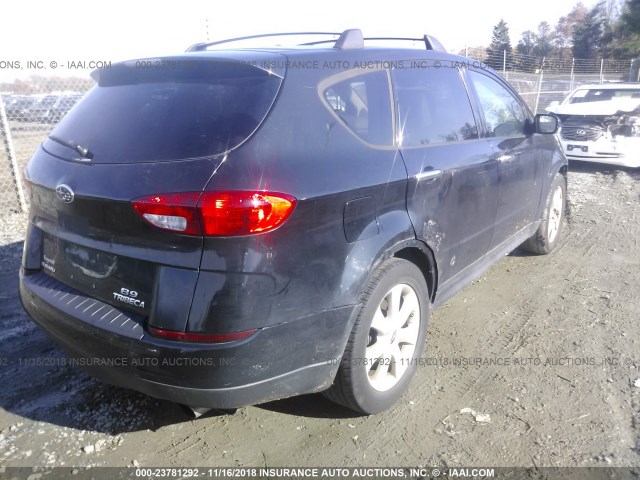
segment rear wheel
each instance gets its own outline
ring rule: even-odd
[[[521,248],[532,253],[544,255],[552,252],[556,247],[562,231],[566,204],[566,178],[561,174],[557,174],[553,182],[548,196],[543,218],[536,233],[521,245]]]
[[[357,318],[332,387],[324,393],[329,399],[361,413],[370,414],[385,410],[398,400],[407,389],[424,349],[430,305],[428,289],[420,269],[408,261],[394,258],[383,263],[373,276],[363,294],[363,306]]]

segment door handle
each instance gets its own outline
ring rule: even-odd
[[[433,169],[429,170],[425,170],[415,175],[415,179],[418,181],[431,180],[433,180],[442,175],[442,170],[436,170]]]

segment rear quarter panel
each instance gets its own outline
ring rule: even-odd
[[[376,264],[392,246],[415,237],[406,209],[407,173],[396,147],[375,148],[360,141],[325,107],[318,94],[318,82],[335,72],[328,69],[308,69],[289,69],[278,99],[266,120],[251,140],[230,155],[207,185],[207,190],[228,189],[252,189],[286,193],[295,196],[298,201],[294,212],[285,224],[273,232],[246,237],[205,239],[201,271],[247,273],[272,277],[272,292],[264,295],[263,308],[255,308],[255,316],[264,326],[290,321],[325,310],[358,303],[365,283]],[[374,202],[363,202],[376,210],[363,222],[355,222],[356,228],[349,228],[349,242],[345,230],[345,206],[347,202],[373,196]],[[189,329],[210,329],[212,324],[231,324],[234,316],[202,311],[192,312]],[[208,303],[215,302],[218,294],[214,293]]]

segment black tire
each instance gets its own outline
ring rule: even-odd
[[[329,399],[362,414],[374,414],[387,409],[403,395],[416,371],[419,360],[423,353],[426,339],[427,325],[431,307],[428,288],[421,270],[410,261],[393,258],[384,262],[373,275],[363,293],[362,300],[363,306],[357,318],[343,355],[342,360],[332,387],[323,393]],[[399,355],[383,358],[375,362],[367,361],[366,351],[374,345],[387,351],[397,344]],[[382,318],[386,325],[394,325],[384,335],[371,327],[378,312],[378,323]],[[397,300],[399,310],[397,318],[390,315],[392,290],[398,295]],[[411,312],[404,324],[402,306],[406,306],[406,311]],[[384,369],[379,372],[382,380],[376,380],[374,375],[378,368]],[[383,385],[393,385],[385,390],[374,389],[373,383],[379,388]],[[400,340],[415,335],[415,343]],[[401,362],[394,362],[394,358],[402,358]]]
[[[558,173],[553,181],[547,198],[542,220],[535,234],[521,245],[522,249],[535,254],[544,255],[551,253],[556,247],[561,236],[564,222],[566,203],[566,187],[567,183],[564,175]],[[554,207],[554,196],[560,188],[562,200],[560,208]],[[549,227],[557,222],[557,231]]]

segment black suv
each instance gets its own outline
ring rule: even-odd
[[[124,62],[93,73],[97,85],[64,118],[25,167],[31,206],[20,279],[20,292],[25,309],[88,373],[103,381],[195,407],[231,408],[321,390],[331,399],[366,415],[387,409],[406,391],[424,347],[429,312],[519,245],[537,253],[549,253],[558,243],[565,204],[567,162],[554,135],[558,122],[553,115],[533,115],[509,84],[482,64],[443,52],[436,39],[424,36],[425,49],[366,47],[360,30],[347,30],[336,39],[293,47],[215,50],[201,43],[179,56]]]

